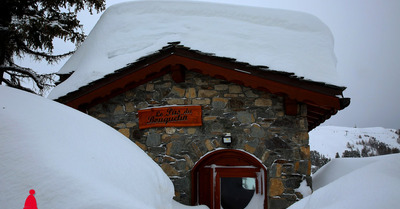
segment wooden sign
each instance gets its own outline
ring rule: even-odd
[[[142,129],[154,127],[177,127],[198,126],[202,126],[202,113],[201,106],[170,106],[168,107],[151,108],[138,111],[139,117],[139,128]]]

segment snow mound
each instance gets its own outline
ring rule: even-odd
[[[155,208],[159,209],[180,208],[172,199],[174,192],[173,184],[156,163],[131,141],[115,130],[93,118],[63,105],[34,95],[4,86],[0,86],[0,118],[0,208],[22,208],[30,189],[35,189],[38,208],[79,209],[83,208],[87,209],[98,208],[132,209]]]
[[[400,185],[400,154],[393,154],[383,156],[363,158],[344,158],[334,159],[316,172],[313,178],[314,193],[309,196],[296,203],[287,209],[374,209],[378,208],[385,209],[389,209],[398,208],[398,198],[400,195],[399,189]]]
[[[59,85],[50,93],[49,98],[56,99],[80,88],[137,60],[142,57],[156,52],[171,42],[180,42],[180,44],[205,53],[212,53],[216,56],[234,58],[242,62],[246,62],[256,66],[261,65],[268,66],[273,70],[292,72],[298,76],[311,80],[340,85],[336,73],[336,59],[333,49],[333,38],[329,28],[314,16],[300,12],[263,8],[212,3],[207,2],[169,1],[136,1],[111,6],[104,13],[85,41],[76,52],[66,63],[58,73],[63,74],[75,72],[71,77]]]

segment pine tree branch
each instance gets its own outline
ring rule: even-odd
[[[0,71],[2,71],[10,75],[12,79],[13,77],[14,79],[17,75],[14,74],[9,72],[10,71],[19,73],[23,75],[23,77],[28,77],[32,79],[35,82],[39,89],[43,89],[44,87],[38,74],[31,69],[29,68],[25,68],[18,66],[0,66]],[[2,78],[2,82],[3,80],[6,84],[7,83],[11,82],[4,78]],[[19,82],[13,85],[12,86],[18,85],[21,86]]]
[[[40,60],[42,58],[43,58],[50,63],[56,62],[60,60],[62,58],[73,54],[76,51],[70,51],[66,53],[57,55],[52,55],[48,53],[44,52],[35,51],[29,48],[26,44],[21,41],[18,44],[21,50],[25,53],[35,56],[36,58]]]
[[[37,94],[34,91],[28,88],[21,86],[22,85],[17,85],[6,79],[2,78],[1,81],[5,83],[8,86],[18,89],[32,93]]]
[[[62,58],[73,54],[76,51],[70,51],[66,53],[62,54],[54,55],[49,54],[44,52],[34,51],[25,46],[23,50],[24,52],[35,56],[44,58],[44,59],[50,63],[57,61]]]
[[[77,45],[81,43],[85,38],[83,31],[82,26],[77,18],[77,13],[82,10],[88,9],[90,13],[95,10],[99,12],[105,10],[105,0],[63,0],[59,1],[49,0],[26,0],[22,1],[8,0],[0,0],[0,86],[3,81],[7,85],[30,92],[37,92],[36,86],[43,92],[50,88],[54,82],[54,75],[41,75],[36,73],[31,69],[22,67],[15,65],[13,58],[16,56],[23,58],[23,55],[29,55],[38,60],[43,59],[50,63],[57,62],[62,58],[71,55],[73,51],[57,55],[52,55],[53,47],[53,39],[59,38]],[[33,90],[23,87],[25,78],[36,84]]]

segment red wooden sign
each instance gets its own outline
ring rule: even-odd
[[[198,126],[202,126],[202,115],[201,106],[170,106],[168,107],[153,108],[141,110],[138,111],[139,115],[139,128],[142,129],[154,127],[177,127]]]

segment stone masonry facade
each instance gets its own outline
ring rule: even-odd
[[[298,104],[298,116],[286,116],[284,110],[284,98],[262,91],[256,90],[194,72],[188,71],[185,76],[185,82],[175,83],[169,74],[160,77],[117,96],[104,103],[96,105],[88,110],[88,114],[108,124],[129,138],[148,154],[164,171],[171,179],[175,187],[175,199],[184,204],[190,205],[191,199],[191,170],[199,159],[206,154],[220,148],[238,149],[243,150],[257,157],[267,167],[267,180],[268,208],[273,209],[286,208],[297,200],[303,198],[301,194],[295,191],[304,179],[311,186],[311,172],[310,153],[306,113],[306,105]],[[175,127],[139,129],[138,124],[138,110],[151,107],[167,106],[170,105],[202,105],[202,115],[203,125],[196,127]],[[222,137],[226,133],[232,133],[232,144],[226,145],[222,143]]]

